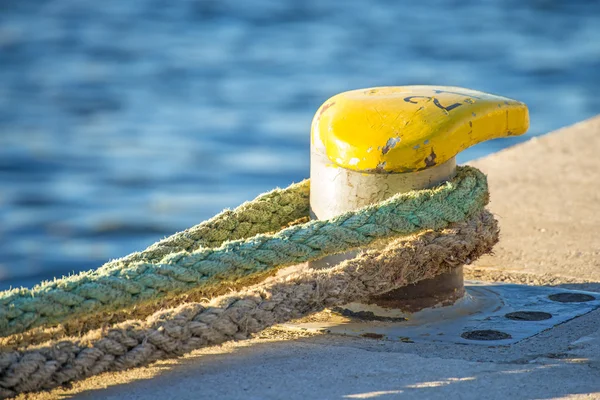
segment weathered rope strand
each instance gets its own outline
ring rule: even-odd
[[[304,183],[292,186],[290,190],[298,195],[291,196],[285,189],[273,196],[286,201],[287,212],[265,212],[263,216],[248,211],[245,222],[259,224],[260,228],[253,229],[224,217],[214,224],[222,228],[217,235],[209,226],[199,229],[190,246],[200,247],[191,253],[184,251],[167,255],[158,262],[145,260],[111,264],[96,270],[42,284],[30,289],[15,289],[0,293],[0,336],[15,334],[40,325],[51,326],[80,316],[120,309],[145,302],[155,301],[162,296],[179,294],[201,287],[219,285],[273,270],[278,267],[296,264],[368,245],[377,240],[410,234],[427,229],[443,229],[452,223],[464,220],[483,208],[488,200],[486,176],[472,167],[459,167],[455,179],[434,189],[416,191],[397,195],[386,201],[326,220],[313,221],[284,229],[274,234],[258,234],[244,240],[229,240],[250,234],[255,231],[268,230],[282,221],[290,221],[308,209]],[[201,246],[224,242],[218,249]],[[148,254],[162,254],[161,245]],[[263,204],[263,209],[269,210],[269,205]],[[282,207],[281,202],[273,207]]]
[[[287,224],[308,214],[309,206],[309,180],[305,180],[283,189],[276,189],[259,196],[250,202],[246,202],[233,210],[225,210],[210,219],[192,227],[168,237],[152,245],[142,252],[136,252],[122,258],[108,262],[102,267],[121,269],[136,261],[159,261],[169,254],[183,251],[192,252],[202,247],[209,248],[219,247],[223,242],[227,241],[244,239],[259,234],[277,231]]]
[[[327,307],[337,306],[356,301],[434,276],[471,261],[490,251],[499,238],[497,224],[490,212],[484,211],[472,216],[469,220],[455,223],[443,231],[427,231],[415,236],[396,239],[381,250],[370,250],[331,268],[323,270],[305,269],[246,290],[217,298],[208,303],[190,303],[156,313],[145,320],[132,320],[117,325],[107,331],[101,330],[92,331],[80,338],[69,338],[20,351],[6,352],[0,355],[0,396],[9,397],[19,393],[47,389],[107,371],[116,371],[144,365],[160,359],[176,357],[201,347],[245,338],[271,325],[304,316]]]

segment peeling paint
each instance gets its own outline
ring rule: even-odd
[[[393,137],[389,139],[388,140],[382,150],[382,154],[386,154],[393,148],[401,141],[401,138],[399,137]]]
[[[358,164],[360,160],[357,158],[352,158],[350,159],[348,164],[352,166],[354,166]]]
[[[436,161],[437,156],[432,148],[429,156],[425,158],[424,162],[428,168],[431,167],[435,166],[436,164],[435,159]]]

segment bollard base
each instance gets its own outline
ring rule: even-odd
[[[391,321],[422,310],[430,308],[448,307],[454,304],[465,295],[462,265],[449,272],[441,274],[433,278],[424,280],[371,298],[361,303],[350,303],[332,310],[343,316],[360,318],[364,320],[383,320]]]
[[[369,299],[366,304],[374,304],[383,308],[401,309],[405,312],[413,313],[428,308],[450,306],[464,296],[465,292],[463,274],[463,267],[461,266],[449,272],[441,274],[433,278],[420,281],[415,284],[406,286]]]
[[[393,317],[369,318],[369,311],[354,315],[328,310],[309,318],[282,325],[286,329],[318,332],[406,342],[439,342],[493,346],[510,345],[600,308],[600,297],[598,293],[555,288],[497,283],[469,282],[465,285],[466,294],[453,305],[446,307],[424,309],[415,313],[406,313],[396,310]]]

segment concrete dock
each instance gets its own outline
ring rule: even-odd
[[[132,399],[372,399],[404,398],[411,399],[538,399],[543,398],[600,399],[600,309],[513,345],[497,347],[431,343],[411,343],[298,332],[275,328],[267,330],[251,340],[202,349],[179,360],[163,362],[117,374],[108,373],[50,392],[27,396],[21,398]],[[501,238],[493,256],[485,256],[465,269],[466,279],[552,286],[600,292],[600,120],[600,116],[529,141],[471,163],[488,174],[491,194],[490,208],[501,224]]]

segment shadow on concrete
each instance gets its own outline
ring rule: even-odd
[[[572,358],[565,353],[552,353],[555,349],[551,339],[542,339],[549,340],[546,352],[530,354],[517,345],[490,349],[460,345],[422,345],[324,335],[287,340],[257,339],[203,349],[177,361],[159,362],[150,367],[136,369],[117,374],[105,374],[74,385],[77,394],[63,392],[62,398],[93,399],[283,399],[368,399],[373,398],[460,399],[546,399],[575,395],[586,395],[590,398],[600,398],[599,370],[590,366],[585,360]]]
[[[404,398],[427,399],[531,399],[546,399],[578,395],[588,398],[600,398],[600,368],[597,358],[591,359],[571,353],[573,342],[584,336],[597,333],[600,325],[600,309],[513,345],[496,347],[461,345],[446,343],[409,343],[322,334],[313,336],[307,334],[274,329],[262,333],[252,340],[233,342],[198,350],[177,360],[160,361],[150,366],[116,373],[107,373],[32,398],[123,399],[373,399]],[[600,291],[600,282],[548,285],[572,290]]]

